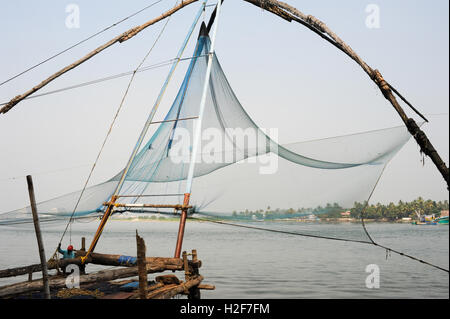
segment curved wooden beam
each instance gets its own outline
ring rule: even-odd
[[[352,59],[364,70],[380,89],[383,95],[391,104],[397,112],[411,134],[421,148],[421,152],[430,157],[447,184],[449,190],[449,170],[445,163],[440,156],[426,135],[412,118],[409,118],[398,102],[394,94],[396,94],[409,105],[413,108],[414,111],[427,121],[423,116],[406,101],[383,77],[377,69],[373,69],[347,44],[338,36],[322,21],[311,15],[307,15],[295,8],[283,2],[275,0],[243,0],[272,13],[290,22],[295,21],[305,26],[342,51]]]
[[[23,100],[47,85],[57,78],[87,61],[104,50],[117,43],[121,43],[126,41],[137,35],[139,33],[150,26],[172,15],[181,9],[199,0],[187,0],[182,2],[173,8],[167,11],[158,17],[147,22],[139,26],[133,28],[117,36],[111,40],[92,51],[74,63],[65,67],[49,77],[31,89],[24,93],[15,97],[0,109],[0,113],[6,113]]]

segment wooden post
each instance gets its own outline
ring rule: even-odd
[[[82,237],[81,240],[81,249],[79,250],[86,251],[86,245],[85,247],[86,241],[85,237]]]
[[[147,299],[147,284],[148,278],[147,280],[146,258],[146,247],[144,239],[139,236],[137,230],[136,231],[137,254],[138,275],[139,277],[139,295],[140,299]]]
[[[184,269],[185,273],[185,277],[186,281],[189,279],[190,275],[188,260],[187,256],[187,252],[185,251],[184,250],[182,254]]]
[[[192,250],[192,273],[195,275],[199,275],[198,258],[197,250],[193,249],[195,250]]]
[[[29,174],[27,177],[28,188],[33,219],[36,234],[38,245],[41,264],[42,265],[43,283],[45,299],[50,299],[50,292],[48,278],[48,274],[47,263],[45,255],[44,244],[43,246],[42,238],[39,221],[36,204],[32,178]]]
[[[181,212],[181,214],[177,239],[176,247],[174,257],[176,258],[180,258],[182,246],[184,235],[186,221],[187,215],[187,210],[189,205],[190,197],[190,193],[185,193],[184,196],[183,208]]]
[[[188,264],[187,258],[187,254],[183,253],[183,258],[185,258],[185,268],[187,268],[186,279],[186,281],[194,277],[199,276],[199,273],[197,265],[198,259],[197,250],[193,249],[195,250],[192,250],[192,273],[187,264]],[[188,291],[189,291],[188,295],[188,299],[191,299],[196,300],[201,299],[201,295],[200,290],[197,285],[193,285]]]

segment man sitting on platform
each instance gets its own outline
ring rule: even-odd
[[[61,243],[59,243],[58,248],[58,252],[63,255],[63,259],[72,259],[76,258],[76,256],[72,245],[67,246],[67,250],[62,250],[61,247]],[[66,274],[66,266],[61,267],[61,268],[64,274]]]
[[[61,242],[58,246],[58,252],[62,254],[63,255],[63,259],[72,259],[76,257],[75,254],[75,252],[73,250],[73,246],[71,245],[68,246],[67,250],[62,250],[61,247]]]

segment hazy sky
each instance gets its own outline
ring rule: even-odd
[[[363,71],[345,55],[301,25],[287,22],[243,1],[228,0],[224,3],[218,35],[216,52],[230,83],[245,109],[262,128],[278,127],[281,144],[402,125],[400,118]],[[379,69],[388,81],[393,85],[431,120],[423,129],[448,165],[449,159],[449,41],[448,0],[419,1],[407,0],[388,1],[334,0],[307,1],[289,0],[289,4],[324,21],[371,66]],[[28,205],[25,175],[33,174],[38,201],[49,199],[81,188],[103,140],[127,83],[127,77],[100,84],[25,101],[5,115],[0,115],[0,213]],[[151,3],[147,1],[64,1],[58,0],[34,1],[18,0],[0,3],[0,27],[3,31],[0,55],[0,82]],[[168,71],[166,67],[142,73],[138,75],[94,176],[92,182],[101,182],[115,174],[124,166],[142,126]],[[392,161],[381,180],[373,199],[385,202],[412,199],[421,196],[437,200],[449,199],[445,184],[429,158],[423,166],[416,141],[411,140]],[[151,47],[164,23],[159,23],[131,40],[114,46],[48,86],[42,92],[132,70]],[[0,87],[0,101],[4,102],[25,91],[59,69],[120,33],[159,15],[174,4],[173,0],[165,0],[150,9],[25,75]],[[198,8],[198,3],[186,8],[172,17],[163,35],[145,65],[151,65],[174,57]],[[183,63],[156,118],[162,119],[174,95],[187,65]],[[68,28],[66,6],[75,3],[80,9],[80,28]],[[365,21],[373,12],[365,12],[375,4],[379,10],[379,28],[368,28]],[[194,44],[193,40],[185,53],[190,56]],[[414,114],[405,106],[409,116]]]

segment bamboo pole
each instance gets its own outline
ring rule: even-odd
[[[184,0],[178,5],[162,14],[158,17],[147,22],[139,26],[133,28],[117,36],[111,40],[92,51],[77,61],[65,67],[24,93],[13,98],[13,99],[0,109],[0,113],[6,113],[21,101],[44,87],[62,75],[84,63],[99,53],[115,44],[124,42],[130,39],[148,27],[172,15],[181,9],[199,0]]]
[[[193,144],[191,154],[191,158],[186,181],[186,188],[183,206],[185,207],[181,212],[177,241],[174,256],[179,259],[180,256],[184,235],[187,213],[187,208],[189,205],[193,180],[198,149],[200,141],[202,125],[206,102],[206,100],[212,69],[213,58],[215,50],[215,45],[217,32],[219,23],[219,19],[222,5],[222,1],[218,1],[216,7],[216,13],[213,18],[217,20],[214,27],[211,39],[210,49],[205,77],[201,99],[199,108],[199,112],[193,139]]]
[[[42,264],[34,264],[32,265],[12,268],[0,270],[0,278],[13,277],[24,275],[36,272],[42,272]],[[52,260],[47,263],[47,270],[55,269],[66,266],[72,264],[81,265],[81,262],[79,258],[77,259],[67,259],[59,260],[57,263]]]
[[[27,179],[28,189],[31,207],[33,217],[33,221],[36,235],[39,252],[40,259],[41,263],[42,272],[43,292],[44,290],[45,299],[51,299],[48,278],[48,272],[47,265],[42,237],[37,210],[36,204],[33,183],[32,178],[29,174],[26,178]]]
[[[130,204],[114,203],[113,206],[116,207],[140,208],[174,208],[175,210],[179,210],[192,208],[192,206],[186,206],[177,204],[173,205],[169,204],[139,204],[141,203],[135,204]],[[110,203],[104,203],[105,207],[106,206],[110,205]]]
[[[108,266],[124,266],[133,267],[137,265],[137,259],[136,257],[120,255],[104,254],[95,253],[91,253],[89,259],[86,261],[89,263]],[[175,258],[161,257],[146,257],[145,260],[147,264],[153,264],[162,263],[176,267],[181,270],[183,267],[183,263],[182,259]],[[82,256],[85,252],[77,252],[77,256]]]

